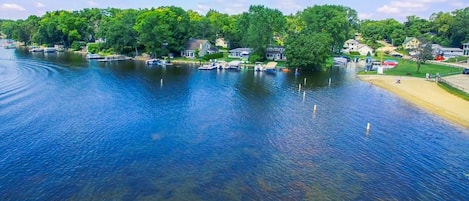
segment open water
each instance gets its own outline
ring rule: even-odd
[[[302,72],[298,77],[291,73],[263,74],[248,70],[237,72],[197,70],[197,65],[177,65],[165,67],[148,67],[141,62],[100,63],[96,61],[86,61],[83,56],[65,53],[49,54],[33,54],[20,50],[0,49],[0,200],[469,200],[469,131],[417,107],[382,89],[356,79],[354,66],[335,68],[323,73]],[[371,122],[371,131],[366,133],[366,124]],[[304,85],[299,92],[298,84]],[[330,76],[333,83],[327,84]]]

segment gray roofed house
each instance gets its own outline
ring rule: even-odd
[[[252,53],[253,49],[251,48],[235,48],[237,49],[233,49],[229,51],[229,58],[248,58],[251,53]]]
[[[207,40],[201,39],[189,39],[189,40],[186,45],[185,50],[181,52],[181,56],[183,57],[190,58],[196,58],[196,54],[198,50],[198,57],[202,57],[208,54],[216,53],[217,49],[213,47],[212,47],[211,43]]]

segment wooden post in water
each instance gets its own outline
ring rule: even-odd
[[[370,123],[367,123],[367,125],[366,130],[368,134],[370,130]]]
[[[314,105],[313,110],[315,114],[317,110],[317,105]]]
[[[305,101],[306,93],[306,91],[304,91],[303,96],[303,103]]]
[[[307,82],[307,78],[304,78],[304,84],[305,86]]]
[[[329,78],[329,81],[328,85],[331,86],[331,80],[332,82],[331,78]]]
[[[160,80],[160,85],[163,86],[163,79]]]
[[[299,84],[298,89],[299,87],[298,92],[302,91],[301,90],[301,84]]]

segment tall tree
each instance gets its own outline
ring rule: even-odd
[[[288,59],[288,65],[291,66],[299,67],[304,69],[321,70],[327,58],[330,57],[330,48],[333,43],[332,39],[329,34],[323,33],[317,33],[307,29],[303,29],[302,31],[295,33],[290,34],[286,41],[285,54]]]
[[[357,18],[356,13],[351,9],[346,7],[334,5],[315,5],[315,6],[306,8],[301,14],[300,18],[304,21],[306,28],[313,32],[318,33],[324,33],[329,34],[332,39],[333,43],[331,49],[331,51],[337,52],[341,50],[344,42],[351,37],[350,30],[353,28],[351,22],[355,22]]]
[[[459,47],[465,42],[469,42],[469,7],[465,7],[467,8],[457,10],[453,12],[454,14],[454,21],[453,25],[451,29],[451,46],[455,47]]]
[[[102,26],[98,33],[98,37],[106,38],[106,46],[113,48],[113,50],[119,53],[125,53],[125,51],[132,51],[137,45],[137,32],[133,28],[139,11],[132,9],[120,10],[109,10],[110,16],[103,19]]]
[[[429,40],[428,42],[424,37],[420,37],[417,39],[421,42],[420,43],[417,49],[413,50],[415,53],[415,55],[413,56],[417,63],[417,71],[415,72],[419,73],[420,71],[421,64],[423,64],[427,61],[433,59],[432,44]]]

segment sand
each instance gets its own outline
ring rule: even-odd
[[[396,84],[397,76],[375,75],[359,75],[358,78],[362,80],[383,88],[420,107],[440,116],[448,120],[469,128],[469,102],[452,94],[449,93],[440,87],[434,82],[425,80],[424,78],[406,77],[401,77],[401,84]]]

